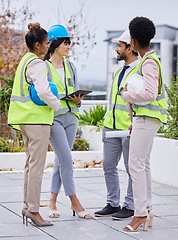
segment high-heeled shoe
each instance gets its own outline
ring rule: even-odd
[[[35,216],[28,210],[25,211],[26,221],[26,226],[28,226],[28,220],[27,222],[28,218],[32,219],[30,220],[39,227],[51,226],[54,224],[52,223],[47,221],[41,222],[39,222]]]
[[[129,229],[129,231],[127,231],[123,229],[124,231],[129,232],[137,232],[142,225],[143,225],[143,231],[148,231],[148,227],[150,219],[149,216],[147,216],[146,221],[139,224],[139,226],[135,229],[130,225],[129,224],[125,227]]]
[[[54,210],[50,209],[49,212],[49,217],[52,218],[59,218],[59,214],[58,210]]]
[[[79,218],[91,219],[93,217],[85,210],[80,212],[76,212],[71,206],[71,208],[73,212],[73,216],[75,216],[75,212],[77,214]],[[86,217],[86,215],[90,215],[90,217]]]
[[[25,213],[27,209],[28,208],[23,208],[22,211],[23,223],[24,225],[25,223]]]
[[[152,210],[150,210],[149,213],[149,220],[148,227],[152,227],[153,220],[154,216],[154,214]]]

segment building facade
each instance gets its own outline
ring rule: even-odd
[[[151,42],[151,49],[154,49],[158,56],[162,64],[164,77],[164,83],[168,86],[170,86],[172,74],[175,79],[178,75],[178,28],[173,27],[168,25],[159,25],[157,26],[156,27],[156,34],[154,38]],[[112,75],[115,70],[123,65],[123,61],[118,61],[117,59],[117,55],[115,51],[116,47],[117,47],[118,39],[125,30],[123,31],[107,31],[107,39],[105,40],[107,43],[107,100],[109,97],[112,81]]]

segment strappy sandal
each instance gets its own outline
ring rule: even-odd
[[[123,231],[128,232],[137,232],[142,225],[143,225],[143,229],[144,231],[148,231],[148,226],[150,222],[150,220],[149,215],[146,219],[146,221],[139,224],[137,228],[135,229],[130,225],[129,224],[124,228],[123,227]],[[124,229],[127,228],[129,230]]]
[[[89,214],[91,213],[89,213],[85,210],[86,211],[77,212],[72,208],[71,208],[73,212],[73,216],[75,216],[75,212],[77,214],[79,218],[91,219],[93,217]],[[85,217],[88,215],[90,215],[90,217]]]
[[[49,217],[52,218],[59,218],[59,214],[58,210],[54,210],[50,209],[49,212]]]

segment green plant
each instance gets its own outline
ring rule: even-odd
[[[88,113],[85,109],[83,112],[85,113],[82,115],[80,113],[80,117],[79,124],[80,126],[84,125],[82,126],[88,125],[92,125],[97,127],[97,130],[95,131],[100,131],[101,127],[102,129],[105,113],[106,115],[107,107],[108,106],[104,106],[97,104],[96,107],[90,108],[89,112]]]
[[[6,153],[7,147],[7,142],[4,138],[0,137],[0,152],[4,152],[5,151]]]
[[[166,132],[165,125],[161,125],[161,127],[159,129],[158,133],[163,134]]]
[[[1,136],[0,141],[0,152],[23,152],[25,151],[23,141],[19,139],[18,137],[16,141],[10,140],[6,138],[2,138]]]
[[[171,87],[164,85],[168,98],[167,105],[168,103],[168,116],[167,127],[165,133],[165,135],[166,137],[178,140],[178,81],[175,80],[174,77],[172,77],[171,82]]]
[[[9,108],[11,93],[12,93],[13,81],[13,77],[9,78],[4,77],[0,77],[1,82],[0,89],[0,102],[1,116],[7,117],[7,113]]]
[[[75,139],[72,150],[75,151],[89,151],[89,144],[85,139],[79,138],[75,138]]]

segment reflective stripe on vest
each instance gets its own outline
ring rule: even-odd
[[[119,95],[118,94],[118,81],[120,73],[122,70],[123,69],[118,69],[114,72],[113,77],[113,81],[111,89],[111,92],[109,100],[109,113],[106,117],[104,121],[104,126],[109,128],[112,129],[127,130],[129,127],[131,123],[129,115],[129,112],[128,103],[124,102],[121,96]],[[127,77],[131,74],[132,70],[129,73],[122,82],[120,87],[124,87]]]
[[[147,59],[153,59],[157,63],[159,70],[159,78],[160,84],[159,82],[160,90],[159,88],[160,93],[158,93],[156,100],[150,102],[149,104],[145,105],[141,105],[133,104],[133,110],[135,114],[135,116],[146,116],[155,118],[159,119],[162,123],[166,123],[167,121],[167,106],[165,97],[165,93],[163,83],[163,74],[161,64],[155,52],[150,54],[149,54],[142,59],[135,69],[133,73],[137,73],[141,75],[142,75],[141,67],[142,67],[143,62]]]
[[[158,105],[155,105],[149,104],[142,106],[144,105],[138,105],[134,104],[134,108],[137,109],[141,107],[148,109],[148,110],[160,112],[162,114],[167,114],[167,108],[165,109],[160,109]]]
[[[24,69],[27,63],[30,59],[34,59],[38,57],[33,56],[35,55],[33,54],[31,55],[28,57],[27,57],[22,66],[20,77],[20,93],[21,93],[20,97],[18,96],[12,95],[10,101],[15,101],[24,102],[22,103],[29,101],[31,101],[30,97],[28,96],[25,97],[24,93],[23,84],[23,77]]]
[[[79,117],[79,110],[75,103],[72,101],[60,100],[63,97],[77,90],[75,87],[75,74],[74,69],[71,63],[66,61],[62,62],[64,63],[65,77],[65,87],[63,84],[58,74],[53,66],[49,61],[45,61],[47,67],[48,73],[47,75],[49,80],[53,81],[57,86],[58,88],[58,98],[60,102],[61,102],[61,108],[57,111],[54,112],[55,117],[56,116],[61,114],[65,114],[67,112],[72,112],[77,116]],[[70,80],[74,82],[73,86],[69,86],[69,85],[68,81]],[[64,87],[66,88],[66,90],[65,91]],[[69,75],[68,73],[69,71]]]

